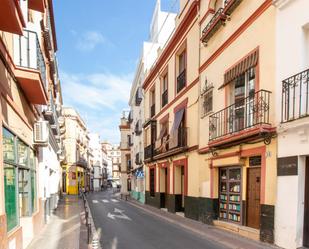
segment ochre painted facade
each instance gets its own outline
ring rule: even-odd
[[[248,1],[202,1],[181,1],[181,9],[177,19],[175,32],[165,47],[158,55],[158,59],[146,78],[143,86],[145,93],[144,105],[145,121],[144,127],[146,175],[146,203],[161,208],[166,208],[171,212],[183,212],[186,217],[235,231],[248,237],[274,243],[274,206],[276,201],[277,151],[275,116],[275,9],[270,0]],[[168,80],[168,104],[162,107],[162,80],[167,73]],[[173,129],[178,125],[178,143],[177,150],[165,146],[173,141]],[[185,68],[185,86],[179,91],[177,87],[183,76],[179,70]],[[179,144],[184,126],[186,139],[184,144]],[[184,66],[180,58],[185,50]],[[164,126],[167,125],[167,133],[163,134]],[[255,211],[247,217],[253,206]],[[182,115],[182,121],[176,120]],[[254,195],[258,196],[253,200]]]

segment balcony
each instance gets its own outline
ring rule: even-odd
[[[154,145],[152,144],[149,145],[144,148],[144,160],[152,160],[154,153]]]
[[[43,113],[45,120],[49,121],[50,124],[53,125],[55,124],[57,120],[55,104],[54,105],[54,100],[52,94],[50,94],[50,101],[49,105],[45,108],[44,107]]]
[[[80,166],[84,168],[87,168],[88,162],[87,164],[87,160],[83,158],[79,158],[79,159],[76,163],[77,166]]]
[[[186,70],[184,69],[179,75],[177,78],[177,93],[179,93],[186,85]]]
[[[154,117],[155,115],[155,104],[153,104],[152,106],[151,104],[150,113],[150,118]]]
[[[135,105],[138,106],[141,104],[142,100],[142,93],[141,88],[138,88],[135,95]]]
[[[28,0],[28,5],[29,9],[30,9],[44,13],[45,7],[44,0]]]
[[[136,122],[135,129],[135,135],[139,136],[139,134],[140,136],[142,132],[142,128],[141,121],[140,120]]]
[[[202,39],[201,37],[202,42],[206,45],[213,35],[219,30],[221,26],[224,26],[227,19],[243,0],[225,0],[224,2],[224,6],[223,8],[219,8],[212,18],[211,18],[209,22],[204,29],[202,33]]]
[[[133,117],[132,111],[130,111],[128,117],[128,122],[130,125],[133,121],[132,115]]]
[[[219,8],[204,29],[202,33],[202,37],[201,39],[204,44],[207,44],[208,42],[211,38],[219,29],[225,22],[227,18],[227,17],[224,12],[224,8]]]
[[[168,100],[168,90],[165,90],[162,95],[162,109],[166,104],[167,106]]]
[[[243,0],[225,0],[224,5],[225,6],[224,9],[224,13],[229,16],[232,14],[232,13],[238,6]]]
[[[132,137],[131,135],[128,135],[128,148],[133,146]]]
[[[135,164],[137,165],[141,165],[142,163],[142,155],[139,151],[139,153],[136,153],[135,158]]]
[[[266,133],[270,131],[269,113],[270,103],[270,92],[266,90],[261,90],[251,94],[247,97],[239,100],[235,103],[213,114],[209,118],[209,145],[220,145],[228,141],[232,141],[245,139]]]
[[[23,33],[23,27],[25,27],[25,23],[20,6],[18,0],[3,0],[2,2],[1,0],[0,17],[0,30],[8,32],[15,34],[22,35]]]
[[[292,121],[309,116],[309,69],[301,72],[286,79],[282,83],[282,90],[281,111],[281,122],[283,123]]]
[[[33,104],[47,105],[47,92],[48,88],[46,76],[46,68],[44,58],[40,46],[37,33],[32,31],[24,31],[24,36],[15,37],[14,42],[14,60],[16,67],[15,74],[19,82],[21,87],[25,94],[28,100]]]
[[[127,172],[129,173],[132,169],[132,167],[131,160],[128,160],[127,163]]]
[[[162,139],[162,143],[155,149],[155,153],[154,158],[156,160],[164,158],[170,156],[178,154],[187,150],[188,146],[187,147],[188,128],[186,127],[180,127],[176,130],[174,135],[172,134],[167,135],[167,137]]]

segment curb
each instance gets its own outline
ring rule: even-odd
[[[82,197],[84,202],[85,213],[89,212],[88,213],[88,223],[86,219],[86,226],[90,226],[90,242],[92,242],[88,244],[88,249],[102,249],[100,242],[101,233],[97,231],[97,230],[94,223],[92,215],[91,210],[88,204],[88,201],[85,195],[83,193]]]

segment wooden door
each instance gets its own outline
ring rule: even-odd
[[[305,183],[305,194],[304,213],[304,229],[303,234],[304,232],[303,239],[303,244],[305,247],[309,247],[309,157],[307,157],[306,160],[306,164]]]
[[[261,169],[260,167],[257,167],[253,168],[248,168],[247,183],[247,226],[258,229],[260,228],[260,189],[261,185],[260,183],[261,173]]]

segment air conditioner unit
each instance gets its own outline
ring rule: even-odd
[[[48,144],[49,132],[48,125],[48,121],[39,121],[34,124],[34,143],[37,144]]]

